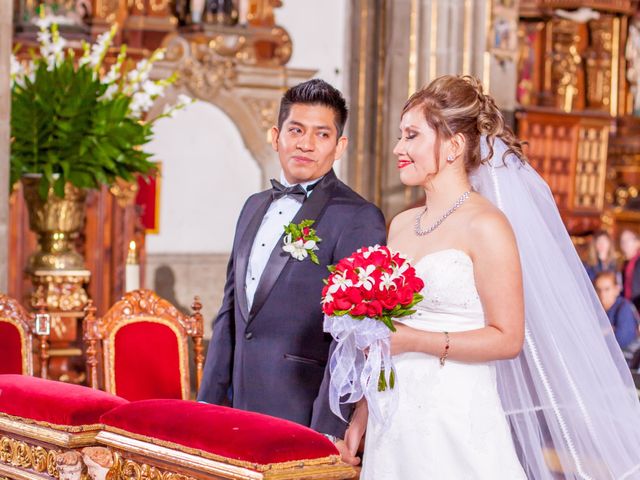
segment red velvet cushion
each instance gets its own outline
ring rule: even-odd
[[[0,375],[0,412],[6,414],[62,426],[76,426],[97,424],[102,414],[115,407],[121,406],[129,402],[121,398],[87,387],[22,375]]]
[[[113,427],[140,436],[151,437],[185,447],[199,450],[218,456],[261,465],[299,460],[310,460],[339,454],[332,442],[320,434],[299,424],[261,414],[214,405],[189,401],[161,399],[135,402],[117,408],[108,412],[101,417],[101,422],[108,427]]]
[[[115,394],[132,401],[137,400],[159,398],[182,398],[178,344],[178,340],[174,332],[167,326],[158,323],[142,321],[130,324],[119,329],[115,336]]]
[[[22,340],[19,332],[15,325],[6,321],[0,320],[0,374],[23,374],[22,361]]]

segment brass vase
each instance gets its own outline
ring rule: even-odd
[[[86,206],[86,190],[76,187],[69,183],[65,185],[63,198],[58,197],[50,186],[47,199],[43,200],[38,193],[38,187],[41,175],[26,175],[21,180],[24,198],[28,208],[30,229],[36,233],[38,237],[39,250],[30,257],[27,266],[27,271],[31,273],[39,271],[76,271],[85,269],[84,259],[75,249],[73,243],[84,225]]]

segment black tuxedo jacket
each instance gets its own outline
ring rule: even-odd
[[[270,190],[255,194],[247,200],[238,220],[233,247],[228,267],[223,303],[214,324],[198,400],[217,404],[224,403],[231,385],[233,407],[263,413],[297,422],[324,433],[343,436],[346,425],[330,411],[328,399],[329,376],[327,364],[332,344],[332,338],[323,332],[323,314],[321,308],[321,291],[324,285],[322,280],[328,276],[327,266],[335,263],[363,246],[385,243],[386,229],[383,215],[377,207],[363,199],[342,182],[330,171],[315,187],[294,218],[294,224],[306,219],[315,219],[314,228],[320,240],[317,253],[320,264],[316,265],[308,259],[298,261],[282,250],[282,240],[273,250],[258,285],[251,311],[247,307],[245,280],[251,248],[262,220],[272,200]]]

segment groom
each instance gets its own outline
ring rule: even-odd
[[[347,452],[342,440],[346,426],[329,408],[329,370],[327,366],[332,338],[323,332],[323,316],[321,305],[322,280],[328,276],[327,266],[336,263],[362,246],[384,244],[386,237],[385,221],[379,209],[358,195],[336,177],[332,167],[345,151],[348,139],[342,134],[348,116],[345,101],[340,92],[322,80],[314,79],[290,88],[281,100],[277,126],[272,128],[272,146],[278,154],[282,170],[280,182],[272,180],[273,188],[253,195],[246,202],[238,220],[227,275],[223,303],[214,324],[198,400],[216,404],[224,403],[231,386],[233,407],[262,413],[290,420],[308,426],[330,437],[342,452]],[[299,259],[284,251],[284,226],[313,219],[313,228],[320,240],[315,251],[319,264],[314,263],[309,256]]]

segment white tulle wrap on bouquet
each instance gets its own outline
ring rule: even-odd
[[[397,388],[392,388],[394,381],[393,367],[390,350],[390,330],[383,322],[368,318],[360,320],[347,316],[324,316],[324,331],[331,334],[337,344],[331,356],[329,363],[331,377],[330,386],[330,408],[334,414],[346,421],[341,412],[341,404],[354,403],[365,397],[368,403],[369,414],[375,418],[378,423],[384,425],[398,405],[398,397]],[[385,389],[379,392],[379,382],[384,374]]]

